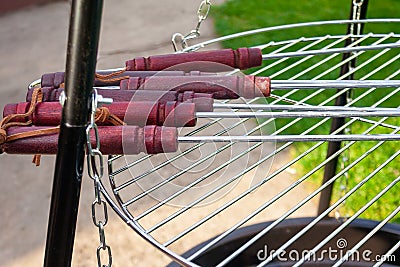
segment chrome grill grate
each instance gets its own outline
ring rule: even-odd
[[[183,265],[207,265],[230,266],[246,264],[262,265],[272,261],[277,262],[281,252],[295,249],[300,251],[305,242],[310,245],[305,247],[311,254],[304,254],[289,265],[307,262],[306,257],[329,247],[347,249],[335,261],[337,265],[352,259],[350,254],[372,247],[377,248],[373,255],[396,255],[399,264],[400,230],[387,223],[398,217],[399,206],[393,210],[386,208],[384,199],[398,199],[400,177],[398,163],[400,151],[393,148],[399,141],[345,141],[332,156],[325,159],[328,141],[303,142],[232,142],[226,143],[190,142],[179,145],[179,151],[171,154],[130,156],[122,155],[110,157],[108,162],[110,186],[104,185],[103,192],[116,211],[135,231]],[[360,80],[395,80],[400,78],[400,55],[398,46],[351,52],[346,60],[342,60],[342,53],[319,53],[332,49],[343,48],[347,40],[354,40],[347,47],[387,45],[400,43],[400,33],[368,33],[360,35],[333,35],[329,26],[349,23],[349,21],[315,23],[331,34],[318,37],[301,37],[291,40],[278,40],[255,45],[263,50],[266,59],[265,66],[252,70],[251,74],[266,76],[279,80],[343,80],[353,75]],[[347,117],[343,126],[333,133],[329,132],[332,118],[257,119],[243,118],[200,118],[196,128],[181,128],[179,136],[194,136],[228,135],[232,136],[335,135],[341,132],[364,136],[377,133],[396,134],[400,131],[399,119],[390,116],[381,118],[367,117]],[[223,101],[219,103],[267,103],[273,105],[285,104],[294,106],[332,106],[340,95],[352,93],[346,107],[384,107],[399,108],[400,87],[374,88],[364,89],[316,89],[304,91],[296,89],[276,91],[267,99]],[[317,213],[317,209],[320,193],[335,183],[333,199],[328,207]],[[321,185],[325,165],[339,156],[339,164],[335,175]],[[400,20],[364,20],[366,31],[382,23],[399,24]],[[258,30],[254,34],[273,34],[274,30],[289,31],[298,26],[291,25]],[[257,253],[273,241],[276,252],[257,260]],[[374,219],[378,222],[362,221],[366,213],[379,205],[383,207]],[[341,67],[355,58],[357,66],[339,77]],[[187,48],[194,50],[225,38],[219,38]],[[360,198],[357,208],[345,206],[347,200]],[[375,184],[380,179],[379,187],[365,195],[368,184]],[[241,33],[231,38],[248,38],[249,34]],[[313,159],[312,166],[305,166],[305,159]],[[313,27],[314,23],[305,24],[300,27]],[[289,229],[294,232],[279,235]],[[386,233],[386,243],[381,240]],[[346,242],[341,248],[339,241]],[[306,51],[315,51],[309,56]],[[370,167],[367,171],[358,168]],[[205,259],[213,259],[212,264]],[[376,265],[384,263],[377,260]]]

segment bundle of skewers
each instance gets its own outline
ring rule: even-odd
[[[223,66],[242,70],[261,65],[269,56],[262,54],[259,48],[240,48],[236,50],[228,49],[200,52],[153,56],[128,60],[125,68],[97,72],[93,86],[98,96],[105,100],[102,106],[96,110],[96,122],[98,126],[102,154],[138,154],[142,152],[152,154],[173,152],[177,151],[179,143],[212,142],[280,142],[299,141],[398,140],[398,135],[310,135],[302,136],[290,135],[268,136],[264,135],[250,136],[178,136],[177,127],[195,127],[198,118],[290,118],[307,117],[311,118],[338,117],[373,117],[400,116],[400,110],[395,108],[347,107],[337,106],[281,105],[237,103],[220,100],[268,98],[274,90],[302,89],[379,88],[400,87],[400,80],[275,80],[265,77],[227,73]],[[25,102],[9,104],[4,107],[1,125],[0,151],[12,154],[56,154],[58,144],[58,126],[61,120],[63,99],[67,96],[64,90],[64,72],[46,74],[29,86]],[[199,64],[199,69],[183,70],[169,70],[171,66],[193,62],[208,62],[216,64]]]

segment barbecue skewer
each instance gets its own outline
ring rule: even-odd
[[[339,141],[396,141],[400,140],[400,134],[387,134],[365,135],[361,134],[343,135],[282,135],[260,136],[178,136],[176,128],[171,127],[147,126],[141,128],[137,126],[103,126],[98,128],[100,141],[100,150],[104,155],[111,154],[138,154],[142,152],[150,154],[176,152],[180,143],[221,142],[298,142]],[[58,143],[58,133],[25,138],[12,141],[0,145],[1,152],[12,154],[53,154],[57,153]],[[22,133],[32,131],[44,130],[47,127],[36,127],[10,127],[7,131],[8,137]],[[95,142],[94,134],[92,132],[91,137],[91,143]]]
[[[272,90],[303,89],[317,89],[324,88],[328,89],[345,88],[381,88],[400,87],[400,80],[348,80],[344,81],[328,80],[312,81],[314,80],[296,80],[292,81],[278,80],[274,81],[267,77],[261,77],[248,75],[246,76],[219,76],[179,77],[154,77],[141,79],[139,78],[131,78],[121,81],[120,86],[121,90],[155,90],[176,91],[180,92],[189,91],[193,91],[199,93],[211,93],[215,99],[233,99],[241,97],[247,98],[264,97],[268,97]]]
[[[400,80],[394,80],[309,80],[271,80],[267,77],[259,77],[247,75],[248,76],[166,76],[146,77],[142,78],[138,77],[133,77],[120,81],[120,90],[116,87],[112,86],[104,87],[99,87],[99,93],[105,97],[113,98],[116,101],[130,101],[134,93],[138,100],[152,100],[156,98],[149,95],[156,94],[158,98],[163,98],[167,97],[169,101],[185,101],[191,98],[206,97],[209,96],[197,94],[208,94],[216,99],[236,99],[240,97],[248,98],[263,97],[269,97],[271,90],[310,89],[327,89],[350,88],[395,88],[400,87]],[[57,101],[63,89],[59,88],[46,87],[42,89],[44,95],[42,101]],[[130,91],[164,91],[166,95],[172,96],[165,96],[161,93],[136,93],[122,92],[127,90]],[[26,100],[30,101],[34,88],[29,88],[27,95]],[[174,94],[184,93],[184,95],[174,95],[168,91],[179,92]],[[193,92],[195,95],[188,95],[187,91]],[[198,101],[199,105],[203,101]],[[112,90],[111,92],[106,90]]]
[[[135,101],[129,102],[116,102],[107,106],[107,110],[99,110],[99,117],[102,111],[103,113],[98,122],[99,125],[110,125],[111,123],[108,119],[111,114],[117,117],[129,125],[136,125],[140,126],[149,125],[167,126],[174,127],[190,127],[196,125],[197,118],[254,118],[258,119],[265,118],[318,118],[341,117],[384,117],[389,116],[396,117],[400,117],[400,109],[392,108],[384,108],[376,109],[364,107],[321,107],[297,106],[297,109],[291,106],[285,105],[276,105],[255,104],[251,105],[241,104],[213,104],[207,112],[197,111],[195,103],[182,103],[174,101],[165,102]],[[31,121],[33,125],[41,126],[52,125],[59,125],[61,120],[62,108],[61,104],[57,102],[41,102],[36,105],[34,111],[31,116],[13,120],[17,122],[24,122]],[[4,117],[14,114],[23,114],[27,112],[30,107],[30,102],[21,102],[23,103],[8,104],[4,107],[3,114]],[[257,108],[257,111],[234,112],[232,111],[222,111],[212,112],[214,108],[225,108],[229,107],[242,109]],[[285,112],[270,112],[268,108],[276,110],[282,110]]]
[[[180,91],[189,90],[188,87],[192,87],[194,91],[199,90],[210,90],[211,87],[221,86],[234,92],[238,92],[241,84],[248,83],[247,85],[242,85],[249,87],[244,87],[243,91],[251,90],[251,84],[256,87],[269,86],[269,89],[276,90],[299,89],[325,89],[330,88],[334,89],[339,88],[383,88],[400,87],[400,80],[271,80],[267,77],[245,75],[247,76],[219,76],[183,77],[171,77],[161,76],[145,78],[141,79],[136,77],[129,78],[120,82],[120,89],[125,90],[175,90]],[[269,81],[269,84],[268,84],[264,81]]]

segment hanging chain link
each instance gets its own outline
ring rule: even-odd
[[[340,180],[339,189],[339,198],[343,197],[348,191],[349,173],[350,172],[346,171]],[[364,0],[353,0],[352,20],[359,20],[361,15],[361,9]],[[358,39],[354,35],[359,36],[361,33],[361,23],[351,23],[350,26],[350,33],[351,37],[350,38],[352,44]],[[348,165],[350,161],[350,153],[349,149],[347,149],[341,153],[341,170],[345,169]],[[345,204],[346,201],[343,201],[341,205],[339,205],[335,211],[335,218],[338,219],[342,217],[341,213],[341,209]],[[354,90],[350,89],[346,95],[346,103],[350,103],[353,99]],[[351,124],[344,129],[344,134],[349,135],[352,133],[351,128]],[[349,68],[349,72],[353,74],[354,68],[350,63]],[[345,146],[350,142],[346,141],[342,143]],[[352,52],[351,55],[354,56],[356,55],[356,52]],[[345,217],[348,215],[346,213]]]
[[[94,89],[92,97],[92,104],[91,109],[90,124],[87,126],[86,131],[87,158],[88,172],[89,177],[94,181],[94,187],[95,199],[92,203],[92,218],[94,225],[98,228],[99,234],[100,244],[97,249],[97,254],[98,267],[111,267],[112,263],[112,255],[110,246],[106,242],[104,228],[108,222],[107,203],[101,198],[101,179],[104,174],[104,169],[103,156],[100,150],[100,142],[98,130],[95,120],[95,116],[98,105],[98,97],[97,90]],[[91,132],[93,132],[95,140],[95,147],[93,147],[90,136]],[[101,260],[106,258],[107,265],[103,264]],[[98,215],[101,211],[101,216]]]
[[[188,47],[188,41],[194,39],[198,38],[200,36],[200,32],[199,30],[202,23],[208,16],[211,6],[211,1],[209,0],[203,0],[200,5],[197,11],[197,15],[198,21],[196,26],[194,30],[190,31],[188,34],[184,35],[180,33],[175,33],[172,37],[172,42],[175,52],[181,51],[187,47]]]

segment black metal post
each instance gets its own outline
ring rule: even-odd
[[[333,188],[334,182],[321,192],[318,210],[318,215],[322,213],[329,207],[331,199]],[[332,178],[336,173],[337,166],[338,162],[338,155],[328,162],[327,162],[324,169],[323,184]],[[341,147],[341,142],[328,142],[328,148],[326,158],[330,157],[338,151]],[[342,127],[345,123],[345,118],[333,118],[332,120],[330,132],[331,133],[337,130]],[[341,66],[340,75],[341,76],[348,74],[350,69],[356,67],[356,59],[354,59]],[[347,96],[349,92],[340,95],[336,98],[335,103],[336,106],[343,106],[347,104]],[[366,17],[368,2],[368,0],[364,0],[362,7],[361,5],[360,19],[365,19]],[[354,18],[353,17],[353,0],[351,0],[350,19]],[[354,79],[354,74],[352,73],[343,78],[349,80]],[[342,58],[343,61],[350,57],[352,55],[349,53],[345,53]],[[351,40],[347,39],[345,43],[346,47],[351,44]],[[351,25],[350,23],[347,30],[347,34],[349,34]],[[361,33],[363,29],[363,25],[361,25]],[[339,131],[341,132],[337,134],[343,134],[343,131]],[[341,92],[339,88],[337,92]]]
[[[56,267],[70,266],[74,241],[80,193],[84,158],[85,131],[90,110],[90,100],[96,63],[103,0],[73,0],[70,19],[67,55],[65,89],[67,98],[64,105],[59,137],[59,142],[54,177],[50,210],[44,263],[45,267]]]

